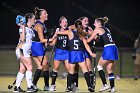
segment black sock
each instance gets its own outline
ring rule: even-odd
[[[35,71],[35,72],[33,80],[33,84],[36,85],[40,77],[42,70],[38,69]]]
[[[52,71],[52,75],[51,78],[52,76],[52,81],[51,85],[55,85],[56,80],[57,76],[57,72]]]
[[[84,75],[84,77],[89,88],[90,86],[91,88],[90,77],[90,76],[88,72],[85,72]]]
[[[66,88],[71,89],[71,85],[73,82],[74,75],[69,73],[67,77],[68,81],[67,82],[68,87]]]
[[[89,71],[90,77],[90,81],[93,86],[93,81],[94,75],[92,71]]]
[[[109,74],[109,78],[111,89],[114,87],[114,75],[115,74],[111,73]]]
[[[79,77],[78,73],[74,73],[74,82],[76,85],[77,88],[78,86],[78,77]]]
[[[107,84],[104,71],[102,70],[98,71],[99,73],[99,75],[102,81],[103,85]]]
[[[44,80],[45,84],[45,86],[48,86],[49,88],[49,71],[43,71]]]

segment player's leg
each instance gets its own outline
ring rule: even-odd
[[[115,79],[113,71],[114,61],[108,61],[107,66],[107,70],[109,78],[110,83],[111,93],[115,92],[115,88],[114,79]]]
[[[88,89],[90,92],[94,92],[95,91],[92,87],[90,80],[90,76],[88,71],[87,66],[85,62],[81,62],[79,63],[78,63],[82,70],[84,74],[84,77],[86,81],[88,88]]]
[[[49,67],[47,55],[45,55],[44,58],[42,65],[43,67],[43,74],[45,86],[44,87],[44,91],[49,91]],[[41,56],[39,59],[40,60],[42,60]]]
[[[36,90],[37,91],[38,91],[37,84],[38,81],[42,72],[43,67],[42,66],[38,58],[39,57],[33,57],[35,64],[36,62],[37,68],[34,75],[33,82],[34,87]]]
[[[30,57],[21,57],[20,60],[21,58],[22,62],[26,68],[26,73],[24,74],[26,74],[27,88],[27,92],[34,92],[34,90],[32,80],[32,61]]]
[[[56,91],[56,84],[55,84],[57,77],[58,71],[61,61],[57,60],[54,60],[53,66],[53,70],[51,76],[52,74],[52,82],[50,87],[50,91]]]
[[[66,92],[68,92],[72,91],[72,87],[71,86],[74,81],[74,72],[75,64],[69,64],[69,72],[67,76],[67,87],[68,91]]]
[[[103,85],[99,91],[101,92],[105,90],[109,89],[109,85],[108,87],[105,75],[105,72],[103,71],[103,67],[107,62],[107,60],[103,60],[102,56],[99,60],[97,67],[99,75],[101,79]]]
[[[20,68],[16,78],[16,81],[14,89],[13,93],[14,92],[23,92],[23,91],[20,87],[22,81],[24,77],[24,74],[26,69],[22,63],[20,61]]]
[[[78,62],[75,66],[74,77],[74,83],[76,86],[76,91],[80,90],[78,89],[78,85],[79,75],[78,74],[79,70],[79,66]]]

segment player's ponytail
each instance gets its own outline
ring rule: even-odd
[[[100,22],[102,26],[105,26],[106,22],[107,24],[109,19],[107,18],[109,17],[106,17],[100,18],[102,17],[95,19]]]
[[[34,10],[35,12],[35,16],[36,20],[40,19],[41,11],[45,10],[44,9],[40,9],[37,7],[36,6]]]
[[[107,21],[109,20],[108,17],[103,17],[104,25],[109,22]]]

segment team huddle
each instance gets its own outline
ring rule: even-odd
[[[52,37],[46,37],[47,31],[46,27],[44,23],[48,19],[48,15],[46,11],[47,10],[37,8],[36,6],[35,10],[35,14],[31,13],[27,13],[24,17],[22,16],[17,16],[16,20],[16,24],[20,27],[19,29],[20,39],[19,37],[19,42],[16,48],[16,53],[17,57],[20,62],[20,68],[18,73],[16,79],[15,87],[13,92],[23,92],[23,91],[20,87],[22,81],[25,75],[27,83],[27,92],[37,92],[38,90],[37,83],[41,75],[41,73],[44,78],[44,91],[57,91],[56,88],[57,87],[56,82],[58,72],[59,68],[61,62],[64,62],[65,67],[68,74],[67,77],[67,83],[65,92],[74,92],[79,90],[78,87],[78,78],[79,66],[82,70],[83,74],[86,81],[88,91],[91,92],[95,92],[95,85],[94,78],[95,74],[92,70],[92,57],[96,58],[96,55],[93,50],[94,50],[93,47],[95,43],[97,38],[100,38],[104,46],[102,54],[98,62],[97,69],[103,85],[99,91],[101,92],[107,90],[109,90],[109,92],[115,92],[114,76],[113,71],[113,65],[115,60],[118,60],[118,51],[114,41],[113,41],[110,30],[104,26],[107,23],[108,19],[107,17],[101,18],[96,18],[94,22],[95,29],[94,30],[88,25],[89,21],[87,17],[81,17],[77,19],[73,25],[69,26],[68,25],[67,18],[63,16],[59,18],[59,23],[60,27],[56,29]],[[50,85],[49,82],[49,65],[48,60],[45,49],[48,45],[53,46],[55,46],[55,49],[53,61],[53,69],[51,73],[51,77],[52,81]],[[31,57],[32,57],[37,66],[37,68],[35,72],[34,77],[32,77],[32,62]],[[105,73],[103,69],[104,64],[106,67],[110,83],[110,86],[108,85],[106,80]]]

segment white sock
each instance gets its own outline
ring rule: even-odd
[[[26,71],[26,79],[28,88],[31,88],[29,87],[33,86],[32,79],[32,71]]]
[[[22,81],[24,77],[24,74],[19,72],[18,73],[16,78],[16,82],[15,86],[19,87],[20,86]]]

